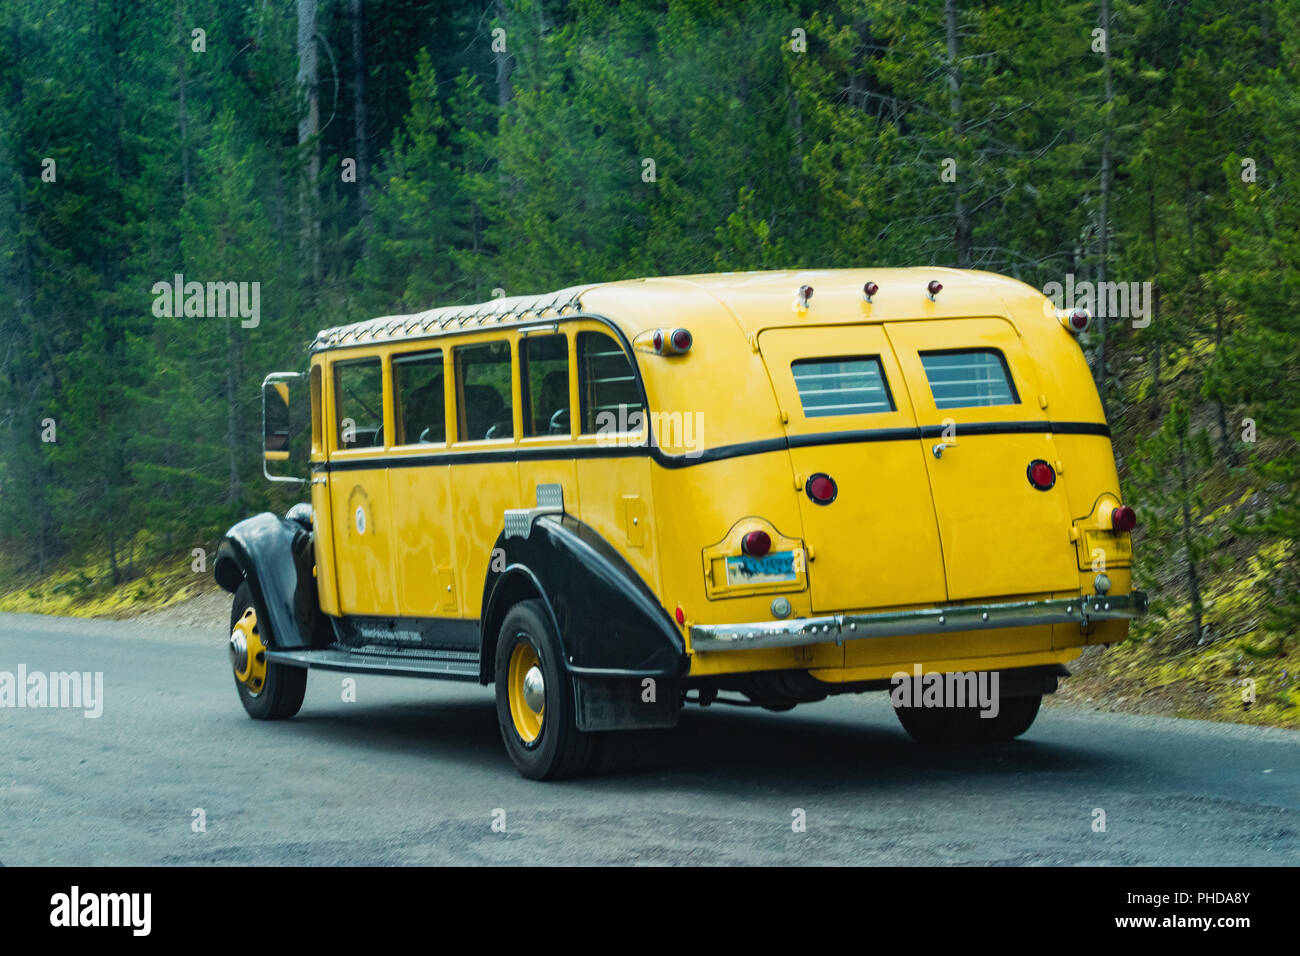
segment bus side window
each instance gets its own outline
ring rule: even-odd
[[[446,438],[443,356],[441,349],[414,355],[394,357],[392,367],[394,398],[395,441],[397,445],[444,443]]]
[[[456,367],[458,406],[458,441],[513,438],[512,405],[512,367],[510,343],[504,340],[485,344],[461,346],[454,349]]]
[[[601,332],[584,331],[577,335],[577,351],[582,433],[635,432],[643,426],[645,416],[634,369],[629,358],[615,339]]]
[[[334,365],[334,391],[337,433],[335,437],[337,449],[344,450],[371,447],[382,447],[384,443],[382,411],[382,367],[379,358],[342,362]]]
[[[558,334],[523,337],[520,342],[520,359],[522,398],[524,410],[523,427],[525,436],[568,436],[570,431],[568,345],[566,336]]]

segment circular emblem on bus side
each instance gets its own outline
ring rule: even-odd
[[[358,505],[355,512],[355,524],[358,534],[364,534],[366,529],[366,520],[364,508]]]

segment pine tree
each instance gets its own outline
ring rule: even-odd
[[[1137,452],[1130,460],[1134,503],[1143,516],[1144,531],[1140,545],[1146,556],[1142,568],[1179,566],[1186,591],[1192,625],[1190,641],[1199,645],[1207,639],[1205,582],[1221,531],[1218,523],[1206,520],[1210,509],[1207,493],[1207,477],[1213,463],[1209,432],[1191,425],[1187,401],[1176,398],[1160,429],[1148,439],[1138,439]],[[1169,605],[1168,599],[1157,603]]]

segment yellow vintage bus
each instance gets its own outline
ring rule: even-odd
[[[231,527],[218,552],[214,576],[234,597],[230,654],[239,696],[253,718],[288,718],[301,708],[309,668],[493,683],[504,746],[522,775],[543,780],[582,773],[615,731],[674,726],[684,703],[734,702],[781,710],[841,693],[896,688],[900,674],[998,674],[997,716],[967,708],[898,708],[904,728],[921,741],[971,744],[1021,735],[1084,645],[1122,641],[1147,597],[1130,589],[1132,509],[1122,503],[1109,432],[1078,338],[1088,314],[1058,311],[1039,291],[1009,278],[973,271],[913,268],[716,274],[618,281],[360,322],[320,332],[310,351],[310,478],[271,474],[286,459],[288,386],[300,373],[275,373],[264,386],[267,477],[310,482],[310,499],[282,516],[264,513]]]

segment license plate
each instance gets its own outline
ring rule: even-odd
[[[726,558],[727,586],[757,585],[775,583],[794,582],[798,580],[798,573],[795,567],[795,553],[790,551],[772,553],[760,558],[745,555]]]
[[[1104,554],[1106,559],[1112,561],[1131,561],[1132,555],[1131,537],[1127,534],[1102,529],[1085,532],[1085,560],[1091,562],[1094,556],[1093,551],[1100,549]]]

